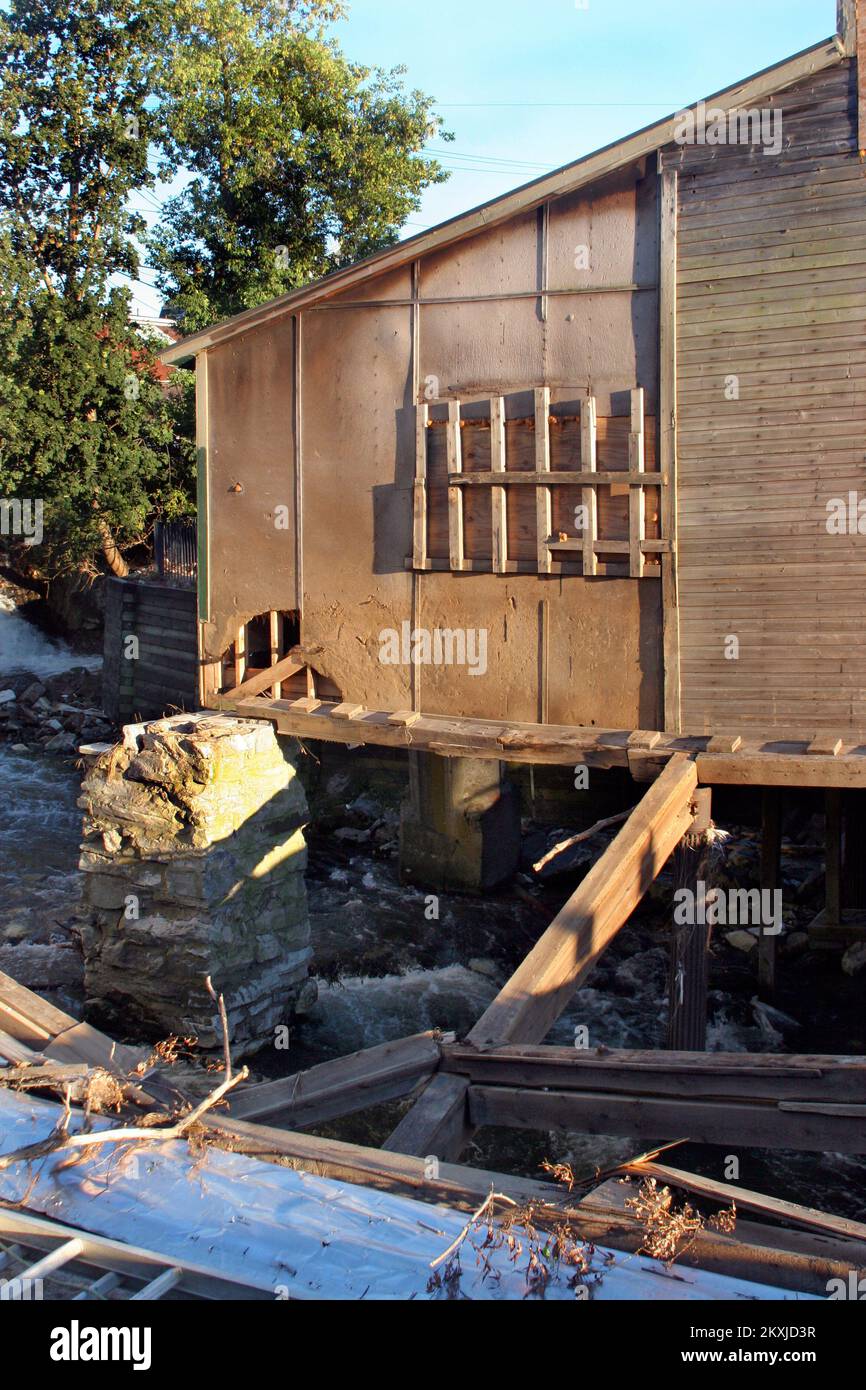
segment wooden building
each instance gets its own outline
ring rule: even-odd
[[[541,761],[641,762],[655,771],[677,750],[698,756],[699,781],[866,786],[866,647],[861,628],[866,592],[866,487],[866,2],[839,0],[839,34],[690,108],[434,229],[170,347],[166,363],[196,362],[200,451],[199,602],[202,701],[271,715],[286,733]]]

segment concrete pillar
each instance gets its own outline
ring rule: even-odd
[[[83,871],[85,981],[89,1005],[120,1013],[128,1031],[196,1037],[204,1048],[219,1044],[219,1024],[203,981],[208,974],[225,998],[235,1055],[247,1054],[274,1040],[275,1030],[316,997],[307,976],[311,950],[304,879],[306,799],[294,767],[268,723],[202,713],[126,727],[122,744],[97,754],[87,768],[79,804],[84,812]]]
[[[466,758],[448,758],[426,753],[409,753],[410,793],[402,808],[400,834],[400,868],[403,879],[425,889],[485,892],[511,876],[518,864],[520,851],[519,799],[515,789],[503,779],[503,767],[498,761]]]

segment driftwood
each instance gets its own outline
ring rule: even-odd
[[[599,832],[615,825],[623,824],[633,812],[630,810],[601,820],[590,828],[574,835],[556,844],[540,859],[532,867],[534,873],[539,874],[553,860],[574,846],[590,839]]]

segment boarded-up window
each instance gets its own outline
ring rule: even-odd
[[[549,388],[535,389],[533,416],[507,415],[505,398],[491,398],[483,416],[476,401],[418,406],[413,557],[406,563],[413,569],[647,578],[660,576],[660,555],[670,548],[661,530],[661,478],[657,467],[655,418],[644,416],[644,390],[631,391],[631,416],[597,417],[595,398],[586,396],[551,408]]]

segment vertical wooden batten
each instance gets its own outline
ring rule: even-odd
[[[449,540],[450,565],[452,570],[458,572],[463,570],[465,557],[464,540],[463,494],[460,486],[449,486],[448,493]],[[461,474],[463,470],[461,427],[461,409],[459,401],[450,401],[448,407],[447,446],[448,474]]]
[[[499,574],[505,574],[508,556],[507,517],[507,491],[505,487],[493,487],[491,491],[492,521],[492,572]],[[490,408],[491,430],[491,472],[504,473],[506,469],[505,403],[501,396],[491,399]]]
[[[584,511],[583,550],[583,577],[594,577],[598,572],[596,545],[598,538],[598,492],[596,486],[587,486],[582,489],[582,504]],[[597,473],[597,410],[595,397],[589,396],[582,402],[580,423],[581,439],[581,471]]]
[[[659,371],[660,467],[663,478],[661,505],[662,538],[669,543],[669,551],[661,556],[662,574],[664,689],[664,726],[668,733],[681,733],[680,633],[677,542],[677,268],[678,178],[676,170],[662,167],[660,182]]]
[[[420,625],[422,598],[422,571],[428,567],[427,437],[429,422],[429,409],[426,401],[422,402],[421,337],[421,314],[420,301],[422,268],[420,260],[415,260],[412,265],[411,349],[412,397],[416,413],[415,479],[413,493],[413,571],[411,577],[412,630],[416,631]],[[421,708],[421,689],[422,667],[418,661],[413,661],[410,670],[410,711],[417,713]]]
[[[645,574],[645,559],[643,547],[646,536],[646,495],[643,487],[631,487],[629,502],[630,572],[632,578],[643,579]],[[645,473],[645,393],[643,387],[631,391],[631,424],[629,440],[629,468],[632,473]]]
[[[550,487],[539,486],[536,491],[537,509],[537,565],[539,574],[549,574],[552,570],[552,555],[549,545],[552,528],[552,500]],[[535,453],[537,474],[550,473],[550,433],[549,429],[550,391],[547,386],[535,389]]]

